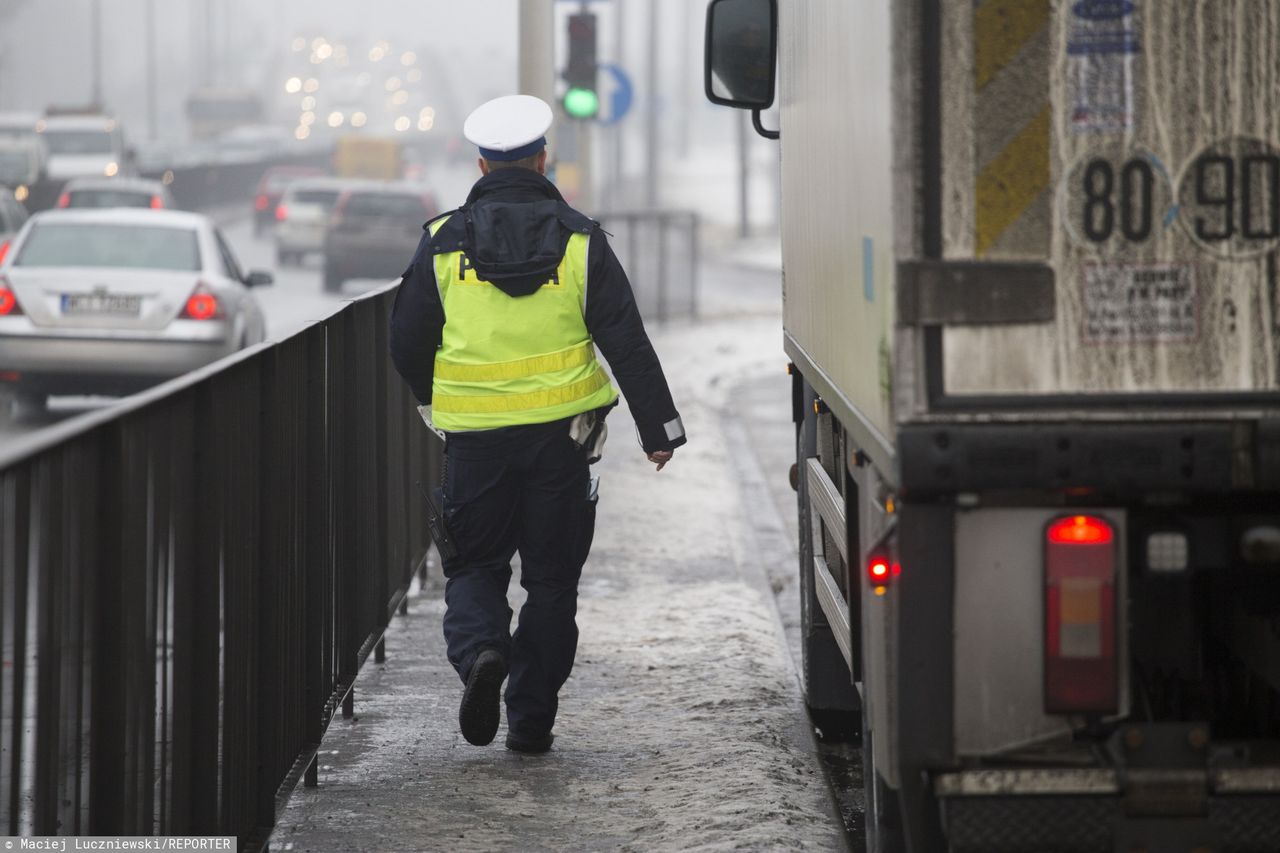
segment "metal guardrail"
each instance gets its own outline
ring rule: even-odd
[[[187,210],[198,210],[217,205],[241,202],[251,202],[254,191],[265,170],[275,165],[310,166],[327,170],[331,162],[332,154],[327,148],[265,160],[248,160],[237,162],[183,165],[161,170],[143,169],[143,176],[166,182],[177,206]]]
[[[611,236],[610,244],[627,272],[642,315],[664,322],[674,317],[696,318],[698,313],[700,249],[699,240],[700,218],[694,210],[606,210],[595,215]]]
[[[439,450],[386,356],[387,316],[396,289],[388,285],[283,341],[256,347],[102,411],[60,424],[0,451],[0,820],[8,835],[228,834],[251,848],[262,844],[283,801],[305,773],[313,783],[318,743],[340,704],[350,714],[353,680],[370,651],[382,654],[381,637],[427,553],[429,538],[415,483],[437,477]]]

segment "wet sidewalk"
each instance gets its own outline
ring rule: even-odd
[[[775,501],[762,496],[763,476],[752,441],[788,434],[790,413],[786,396],[751,412],[737,411],[735,390],[784,368],[776,315],[667,329],[653,334],[692,442],[659,474],[639,451],[627,412],[614,412],[605,460],[593,470],[603,478],[595,543],[583,575],[578,619],[581,635],[577,664],[562,694],[554,750],[546,756],[522,756],[503,749],[504,726],[491,747],[475,748],[461,739],[456,720],[461,684],[444,658],[442,582],[437,568],[387,635],[387,663],[369,663],[356,686],[355,721],[335,720],[322,748],[319,789],[297,789],[272,838],[272,849],[296,851],[838,849],[844,842],[813,746],[767,575],[795,565]],[[741,416],[775,429],[747,429]],[[512,601],[517,610],[522,594],[513,579]]]

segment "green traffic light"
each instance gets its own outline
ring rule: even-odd
[[[563,103],[565,111],[570,117],[577,119],[588,119],[593,117],[597,114],[599,107],[599,98],[595,91],[588,89],[574,87],[569,89],[565,95]]]

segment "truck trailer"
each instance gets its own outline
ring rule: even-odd
[[[1280,242],[1280,1],[1240,0],[713,0],[707,9],[706,88],[712,102],[754,110],[755,127],[781,144],[784,348],[792,363],[805,697],[814,718],[862,731],[868,847],[873,851],[988,853],[1280,852],[1280,336],[1276,257]],[[777,131],[760,115],[777,101]]]

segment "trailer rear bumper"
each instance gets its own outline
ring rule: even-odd
[[[1280,766],[1211,770],[1180,770],[1050,769],[974,770],[940,774],[932,780],[950,853],[1024,853],[1031,850],[1059,853],[1112,853],[1116,851],[1145,850],[1228,853],[1272,853],[1280,849]]]

